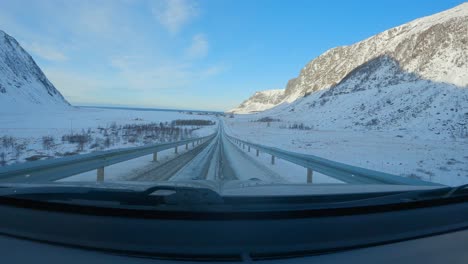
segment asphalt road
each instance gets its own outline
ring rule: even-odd
[[[130,180],[141,181],[157,181],[198,180],[213,180],[221,182],[235,180],[246,180],[269,179],[278,182],[284,182],[279,175],[255,160],[241,150],[226,137],[224,133],[223,125],[221,123],[217,133],[213,139],[185,152],[166,162],[155,164],[141,170],[139,174],[129,178]]]

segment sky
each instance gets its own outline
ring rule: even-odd
[[[49,79],[71,104],[79,105],[127,106],[211,110],[228,110],[238,105],[256,91],[284,88],[288,80],[297,76],[299,72],[307,63],[327,50],[336,46],[349,45],[388,29],[421,17],[449,9],[464,2],[455,0],[330,0],[324,1],[300,0],[55,0],[0,0],[0,29],[12,36],[30,53]]]

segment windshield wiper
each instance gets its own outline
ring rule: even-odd
[[[405,203],[425,200],[444,199],[468,194],[462,191],[468,184],[455,187],[445,187],[427,190],[418,190],[393,193],[350,195],[333,195],[293,197],[276,197],[272,198],[252,197],[247,199],[239,197],[239,201],[234,198],[225,198],[213,189],[204,186],[178,185],[165,185],[160,183],[149,187],[139,186],[139,189],[112,188],[73,186],[59,186],[55,185],[27,187],[20,187],[0,188],[0,196],[49,202],[62,202],[78,204],[90,204],[98,205],[109,203],[119,206],[146,206],[150,207],[168,205],[184,206],[199,205],[214,205],[234,203],[238,205],[246,203],[251,206],[258,204],[282,205],[287,204],[291,206],[298,203],[316,208],[331,208],[361,206],[369,206],[382,204]]]
[[[460,192],[468,186],[467,184],[454,187],[446,187],[427,190],[419,190],[407,191],[391,194],[380,196],[347,201],[340,204],[354,204],[362,206],[363,205],[371,205],[393,203],[400,203],[420,201],[424,200],[447,199],[455,196],[468,195],[468,192],[461,194]]]
[[[448,192],[443,196],[446,198],[452,197],[453,196],[460,192],[462,190],[466,188],[467,186],[468,188],[468,184],[464,184],[456,187],[452,187],[449,192]]]
[[[83,200],[99,202],[105,201],[110,202],[117,202],[121,204],[131,205],[154,206],[163,204],[168,205],[184,205],[207,204],[219,204],[224,202],[222,197],[216,192],[208,188],[180,186],[155,185],[140,191],[121,189],[63,186],[25,187],[14,187],[2,189],[0,196],[23,199],[46,201],[61,201],[70,202]]]

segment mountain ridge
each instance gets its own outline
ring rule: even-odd
[[[63,96],[47,78],[43,72],[33,59],[21,46],[15,38],[0,30],[0,110],[3,112],[7,111],[24,110],[31,108],[43,108],[66,107],[70,105]]]
[[[408,72],[402,69],[398,61],[387,55],[382,55],[362,65],[351,72],[339,83],[333,87],[312,93],[289,104],[284,104],[257,114],[253,119],[258,119],[266,116],[276,119],[294,123],[301,123],[314,129],[323,130],[366,130],[393,131],[404,134],[409,133],[416,137],[433,138],[468,138],[468,89],[460,89],[457,85],[423,79],[415,73]]]
[[[289,104],[302,97],[321,90],[330,88],[341,82],[351,71],[375,58],[385,55],[393,57],[405,71],[416,73],[420,78],[440,82],[450,83],[462,87],[468,87],[468,33],[468,3],[464,3],[451,9],[429,16],[416,19],[407,23],[387,30],[351,45],[332,48],[312,60],[303,67],[298,76],[289,80],[286,86],[283,100],[276,105]],[[235,108],[239,114],[243,111],[242,107]]]
[[[230,110],[227,112],[236,113],[249,113],[267,110],[275,106],[279,103],[284,99],[284,89],[274,89],[270,90],[258,91],[253,95],[243,102],[236,108]]]

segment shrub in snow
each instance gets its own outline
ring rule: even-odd
[[[107,149],[108,148],[110,147],[112,143],[110,137],[106,137],[104,141],[104,145]]]
[[[16,143],[16,139],[10,136],[3,136],[1,139],[2,147],[5,148],[9,148],[13,147]]]
[[[26,148],[26,144],[24,143],[15,143],[13,147],[13,154],[16,160],[18,161],[19,158],[23,153]]]
[[[189,119],[187,120],[176,120],[172,121],[171,125],[184,126],[203,126],[214,125],[215,123],[216,122],[209,120],[193,119]]]
[[[77,144],[77,150],[79,151],[83,151],[86,144],[92,140],[91,136],[85,133],[81,133],[83,134],[67,134],[62,136],[62,141],[74,144]]]
[[[371,120],[366,123],[366,126],[374,126],[379,124],[379,120],[376,118],[375,118]]]
[[[55,145],[55,141],[54,137],[50,136],[43,136],[42,139],[42,143],[43,149],[48,150],[49,150]]]
[[[3,151],[1,154],[0,152],[0,166],[5,166],[6,164],[6,155]]]
[[[280,120],[281,119],[277,119],[269,117],[264,117],[262,118],[261,118],[255,121],[256,122],[279,122]]]
[[[313,128],[312,126],[308,126],[303,124],[304,123],[296,123],[288,126],[289,129],[306,130],[312,130]],[[284,125],[283,127],[279,127],[281,128],[285,128]]]

